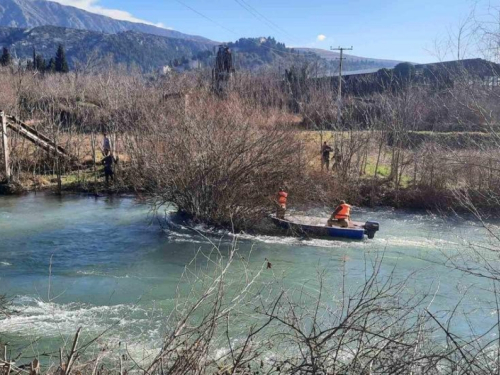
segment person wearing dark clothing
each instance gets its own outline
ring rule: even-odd
[[[112,151],[111,147],[111,143],[110,138],[109,138],[107,133],[105,132],[103,133],[103,137],[102,152],[104,156],[105,156]]]
[[[102,161],[102,163],[104,166],[104,172],[106,184],[108,184],[110,180],[114,182],[114,177],[113,164],[117,163],[117,159],[110,153],[112,152],[107,152],[106,155]]]
[[[327,142],[323,142],[325,143],[322,146],[322,151],[321,149],[322,156],[322,160],[321,165],[322,171],[326,165],[326,167],[327,172],[329,169],[330,158],[330,154],[333,150],[329,145],[328,147]]]

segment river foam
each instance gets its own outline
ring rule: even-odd
[[[87,334],[96,334],[114,327],[127,333],[127,327],[137,328],[143,325],[143,320],[148,319],[146,309],[132,305],[97,306],[75,302],[64,304],[49,302],[30,296],[19,296],[13,299],[13,306],[17,313],[0,320],[0,332],[7,333],[13,333],[25,336],[33,336],[56,337],[74,334],[79,327],[83,327]],[[154,335],[158,334],[159,324],[150,324],[148,329],[154,327]],[[139,337],[141,332],[129,332],[131,338]],[[149,336],[153,332],[147,332]]]
[[[235,234],[229,231],[214,229],[204,225],[197,225],[192,228],[183,226],[179,226],[168,231],[169,238],[173,241],[181,243],[210,244],[212,239],[216,238],[213,243],[218,243],[221,239],[234,240],[234,239],[276,245],[301,246],[324,248],[363,248],[368,249],[372,248],[393,247],[407,247],[427,249],[440,249],[451,246],[454,248],[462,244],[458,241],[453,241],[437,238],[411,237],[401,237],[389,236],[381,237],[381,234],[373,240],[365,239],[361,241],[336,240],[309,238],[285,236],[256,235],[244,233]]]
[[[262,235],[243,233],[234,233],[227,230],[216,229],[205,225],[196,225],[192,227],[177,224],[165,230],[171,241],[179,243],[208,244],[219,244],[220,241],[245,241],[276,245],[299,246],[305,246],[325,248],[345,248],[355,246],[365,246],[369,245],[369,241],[349,241],[308,238],[288,236],[280,236]]]
[[[440,249],[447,246],[458,246],[461,244],[458,242],[450,241],[442,239],[438,239],[434,238],[433,239],[423,238],[416,238],[394,237],[387,237],[385,238],[376,238],[373,240],[376,244],[392,246],[407,247],[419,248],[436,249]]]

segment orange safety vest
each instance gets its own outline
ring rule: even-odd
[[[335,215],[335,219],[337,220],[344,219],[348,219],[350,216],[351,210],[351,206],[347,204],[342,204],[340,205],[341,209],[340,212]]]
[[[284,192],[280,192],[278,193],[279,197],[278,202],[282,207],[285,207],[287,202],[288,193]]]

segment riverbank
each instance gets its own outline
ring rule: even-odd
[[[226,154],[214,155],[214,163],[201,163],[208,160],[202,150],[193,154],[194,162],[187,165],[184,160],[172,166],[172,159],[165,158],[163,163],[153,163],[154,155],[143,155],[137,160],[136,149],[127,149],[128,142],[123,138],[114,137],[119,162],[115,167],[115,181],[105,184],[103,167],[97,163],[93,165],[91,144],[87,135],[82,134],[86,147],[81,149],[80,167],[73,171],[67,164],[59,177],[55,172],[56,168],[30,173],[21,170],[16,173],[16,183],[10,188],[0,186],[0,194],[20,194],[31,191],[47,191],[55,194],[78,193],[97,195],[114,195],[129,194],[149,198],[151,202],[173,201],[197,221],[223,227],[232,227],[235,223],[227,220],[233,209],[238,211],[243,201],[239,198],[217,203],[220,207],[228,206],[224,221],[207,215],[186,198],[193,194],[202,194],[194,199],[198,204],[207,204],[228,194],[232,196],[242,188],[258,194],[249,204],[258,211],[254,223],[274,210],[274,198],[278,187],[283,186],[290,192],[289,205],[303,210],[312,207],[333,207],[342,199],[361,207],[388,207],[425,210],[442,213],[469,212],[472,205],[493,216],[500,214],[500,200],[496,200],[494,188],[497,174],[492,173],[477,179],[481,182],[476,189],[466,185],[467,179],[474,179],[479,165],[467,167],[466,155],[468,151],[463,149],[453,158],[443,159],[439,154],[423,156],[425,164],[407,163],[401,173],[395,176],[392,167],[395,154],[380,148],[386,144],[380,142],[383,133],[366,131],[348,132],[332,132],[291,130],[285,130],[288,141],[275,139],[287,147],[286,142],[293,142],[298,148],[295,153],[288,154],[279,175],[273,168],[274,155],[268,155],[269,171],[259,171],[261,161],[255,160],[255,166],[244,165],[242,171],[247,174],[246,181],[233,171],[225,169],[225,161],[235,157]],[[326,171],[317,153],[322,142],[344,150],[339,153],[352,156],[349,160],[335,158],[335,149],[331,154],[330,169]],[[354,141],[356,145],[366,141],[366,151],[351,155],[349,149]],[[203,181],[200,176],[208,178],[210,173],[214,175],[214,181],[205,181],[208,185],[198,192]],[[428,164],[428,158],[442,160],[442,165]],[[174,186],[181,199],[177,203],[171,193]],[[45,167],[57,164],[57,160],[45,160]],[[242,225],[241,229],[249,231],[254,224]],[[262,173],[263,179],[255,182],[257,173]],[[216,138],[211,140],[214,147],[220,147]],[[405,152],[403,148],[398,157],[406,159]],[[103,156],[98,152],[94,160],[100,160]],[[273,181],[269,180],[270,173],[274,173]],[[215,188],[221,188],[221,192],[211,191]],[[476,164],[482,159],[475,156]],[[206,206],[207,212],[215,208]],[[165,157],[162,153],[155,158]],[[33,150],[31,145],[25,151]],[[492,166],[491,155],[488,164]],[[281,130],[275,136],[283,134]],[[464,197],[470,200],[464,203]]]
[[[485,124],[497,122],[483,116],[496,115],[496,111],[482,111],[483,117],[462,112],[466,106],[452,102],[453,98],[470,92],[460,87],[451,88],[456,95],[437,95],[429,88],[414,90],[409,87],[405,95],[391,92],[378,93],[366,98],[346,98],[342,121],[337,122],[336,106],[328,101],[337,96],[327,88],[319,96],[315,86],[304,86],[304,103],[288,106],[296,100],[275,80],[264,80],[256,84],[251,76],[239,76],[223,96],[214,95],[208,78],[198,74],[166,77],[162,80],[150,81],[141,76],[112,70],[83,75],[34,77],[27,72],[18,72],[26,85],[14,88],[12,72],[0,69],[6,86],[12,86],[4,108],[66,151],[66,156],[56,155],[36,147],[21,135],[9,132],[12,177],[28,189],[79,192],[98,194],[133,193],[148,197],[155,205],[171,202],[199,222],[246,231],[274,208],[276,191],[282,186],[290,192],[289,207],[334,207],[341,199],[362,207],[387,206],[449,212],[467,210],[472,206],[498,214],[500,210],[500,151],[489,142],[464,142],[471,134],[456,136],[425,136],[417,130],[422,127],[453,130],[450,122],[467,124],[467,129],[489,129]],[[102,162],[103,133],[107,131],[114,155],[120,159],[115,166],[116,178],[110,189],[103,183]],[[494,102],[491,91],[485,90],[479,96],[487,109]],[[321,161],[324,142],[329,146],[329,166]],[[190,96],[169,94],[182,87]],[[436,117],[436,110],[444,107],[450,112]],[[495,139],[495,132],[482,138]],[[96,82],[108,82],[103,87]],[[304,129],[306,122],[311,130]]]
[[[0,195],[21,195],[33,192],[43,192],[55,194],[72,193],[77,193],[103,195],[123,194],[132,195],[136,195],[137,191],[118,182],[116,184],[112,182],[108,184],[104,181],[104,172],[100,166],[94,173],[92,169],[85,170],[81,170],[76,173],[72,173],[59,176],[50,174],[46,175],[29,175],[22,174],[20,180],[15,180],[9,183],[5,181],[0,182]]]
[[[316,202],[314,196],[307,197],[304,201],[295,198],[293,190],[289,192],[291,205],[288,207],[304,210],[316,207],[329,207],[333,209],[339,199],[345,199],[355,206],[368,208],[389,207],[400,209],[408,209],[425,210],[432,214],[440,214],[469,213],[470,210],[458,196],[456,190],[441,190],[437,191],[426,186],[408,186],[404,188],[395,188],[390,181],[382,179],[373,180],[369,179],[357,181],[355,186],[343,186],[337,183],[334,176],[330,174],[320,174],[317,178],[323,181],[324,191],[319,194]],[[26,178],[19,182],[14,182],[10,184],[0,183],[0,195],[6,196],[11,195],[18,196],[33,192],[47,193],[55,195],[80,194],[95,196],[132,196],[142,199],[152,198],[154,194],[123,183],[124,181],[118,177],[116,183],[105,184],[103,171],[99,170],[96,178],[92,170],[86,170],[78,173],[61,176],[61,184],[59,185],[57,176],[51,175],[45,175]],[[484,212],[496,217],[500,208],[493,202],[486,200],[484,195],[478,194],[473,198],[474,205]],[[269,203],[268,212],[274,212],[274,206]],[[81,180],[79,176],[87,176]],[[329,191],[329,185],[334,188]]]

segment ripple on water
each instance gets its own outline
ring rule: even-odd
[[[180,273],[192,258],[191,247],[208,247],[211,243],[228,245],[236,238],[232,233],[201,226],[190,228],[176,224],[169,225],[169,230],[161,234],[158,226],[147,226],[148,210],[125,201],[88,200],[64,198],[62,203],[49,197],[31,197],[27,200],[22,198],[7,204],[0,200],[0,241],[7,238],[7,246],[0,246],[0,268],[3,278],[0,286],[7,285],[0,293],[6,292],[10,295],[36,295],[36,285],[46,285],[49,259],[53,253],[52,274],[64,281],[68,292],[61,297],[65,303],[48,302],[32,297],[19,297],[14,300],[20,314],[0,321],[0,331],[24,338],[23,345],[33,337],[48,337],[59,341],[59,331],[71,336],[80,325],[91,334],[101,332],[116,323],[117,327],[105,339],[117,337],[130,343],[140,341],[155,344],[161,343],[161,320],[152,311],[150,303],[153,299],[159,303],[164,315],[170,311],[171,290],[177,289]],[[273,270],[286,273],[287,282],[299,285],[311,279],[319,265],[331,271],[326,277],[336,283],[336,270],[342,259],[352,259],[347,266],[349,281],[356,287],[366,267],[365,254],[389,248],[388,254],[398,260],[398,271],[403,277],[419,269],[426,273],[415,283],[416,287],[431,285],[436,276],[443,278],[442,296],[435,298],[441,309],[449,306],[449,299],[459,300],[461,296],[455,289],[456,284],[465,282],[462,277],[443,272],[443,268],[438,265],[415,262],[416,257],[438,259],[443,249],[460,247],[458,230],[471,241],[480,240],[481,234],[478,224],[471,230],[467,223],[389,210],[359,210],[359,218],[365,220],[372,216],[380,221],[381,229],[374,240],[356,241],[336,241],[278,236],[265,236],[242,234],[237,236],[242,251],[249,251],[252,246],[257,250],[251,264],[258,269],[266,256],[273,262]],[[155,278],[153,282],[140,282],[136,279]],[[390,261],[383,271],[392,269],[394,262]],[[113,291],[113,300],[118,304],[112,305],[109,291]],[[1,220],[7,214],[11,220]],[[43,211],[44,215],[32,215]],[[316,215],[325,215],[323,210]],[[50,346],[59,348],[59,343]]]
[[[302,246],[326,248],[343,248],[357,246],[367,246],[370,242],[366,240],[362,241],[336,240],[320,239],[285,236],[256,235],[245,233],[241,233],[235,234],[226,230],[215,229],[204,225],[197,225],[191,228],[183,226],[178,226],[173,230],[165,230],[171,240],[180,243],[184,242],[204,244],[210,244],[215,237],[214,243],[218,244],[220,239],[233,239],[270,244],[294,246],[302,247]]]
[[[385,245],[396,246],[419,248],[439,249],[449,245],[457,246],[461,244],[458,242],[450,241],[442,239],[413,238],[395,237],[388,237],[386,238],[375,238],[374,243]]]
[[[383,238],[377,237],[373,240],[365,239],[361,241],[343,240],[339,239],[335,240],[310,238],[306,239],[301,237],[258,235],[246,234],[234,234],[227,231],[215,230],[208,227],[199,225],[194,228],[197,232],[206,234],[208,236],[219,236],[235,238],[243,240],[272,244],[294,246],[302,246],[326,248],[352,248],[380,246],[410,247],[415,248],[440,249],[451,245],[455,247],[462,243],[438,238],[424,238],[418,237],[414,238],[408,237],[400,237],[392,236]],[[205,243],[211,243],[208,239],[204,241],[194,239],[193,233],[182,233],[175,231],[170,231],[169,235],[173,241],[178,242]]]
[[[97,306],[75,302],[64,304],[60,304],[52,302],[46,302],[40,299],[28,296],[19,296],[14,299],[13,304],[17,313],[7,318],[0,320],[0,332],[28,336],[58,337],[62,335],[72,335],[78,327],[84,327],[86,334],[97,334],[114,327],[132,340],[143,339],[151,340],[160,338],[160,320],[151,319],[146,308],[134,305],[124,304],[109,306]]]

